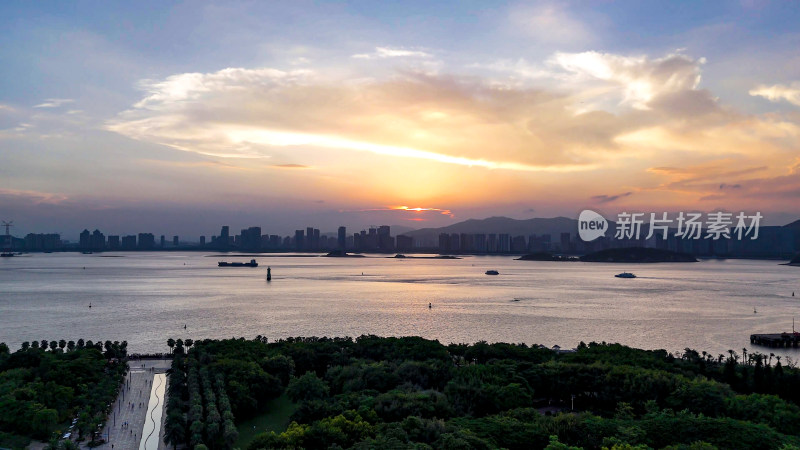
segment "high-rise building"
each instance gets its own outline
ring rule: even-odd
[[[377,231],[378,241],[378,250],[384,252],[390,252],[394,250],[394,240],[390,234],[390,226],[385,225],[378,227]]]
[[[377,229],[371,226],[368,231],[364,240],[362,240],[362,244],[365,248],[364,249],[368,251],[374,251],[378,249],[378,238]],[[361,237],[364,238],[364,236]]]
[[[501,233],[500,235],[499,233],[498,248],[498,252],[502,253],[506,253],[510,251],[510,239],[509,234]]]
[[[511,244],[511,248],[512,252],[519,253],[524,253],[527,249],[527,245],[525,237],[520,235],[521,236],[515,236],[512,240]]]
[[[151,250],[155,248],[155,236],[151,233],[138,233],[138,248],[144,250]]]
[[[461,252],[474,252],[474,235],[465,233],[460,233],[460,248]]]
[[[295,248],[297,251],[301,251],[305,249],[304,235],[304,231],[302,229],[300,230],[296,230],[295,233],[294,240]]]
[[[92,251],[103,251],[105,248],[105,238],[104,234],[97,229],[95,229],[91,236],[90,241],[90,247]]]
[[[413,238],[409,236],[403,235],[398,235],[396,238],[396,245],[397,251],[408,251],[413,249]]]
[[[552,244],[552,238],[550,234],[545,234],[541,236],[542,247],[544,251],[547,251],[552,250],[553,245]]]
[[[338,229],[337,241],[337,245],[340,250],[346,250],[346,238],[347,240],[346,227],[341,225]]]
[[[203,246],[204,246],[206,242],[206,238],[203,234],[201,237],[200,235],[200,245]]]
[[[50,234],[39,234],[29,233],[24,239],[25,249],[29,251],[50,251],[60,249],[62,245],[62,242],[59,234],[52,233]]]
[[[450,251],[453,252],[458,252],[462,251],[461,244],[460,235],[457,233],[452,233],[450,236]]]
[[[166,244],[166,240],[165,235],[161,235],[160,238],[160,248],[165,248]]]
[[[560,234],[560,238],[561,250],[563,252],[567,252],[571,250],[570,245],[570,234],[569,232],[565,232]]]
[[[307,250],[313,250],[313,244],[314,228],[312,227],[308,227],[306,228],[305,237],[305,244],[304,248]]]
[[[121,248],[127,250],[132,250],[136,249],[137,245],[137,236],[133,235],[126,235],[128,236],[123,236],[121,240]]]
[[[118,250],[120,247],[120,236],[116,235],[109,235],[107,239],[107,245],[109,249],[110,250]]]
[[[487,235],[487,252],[491,253],[495,253],[498,251],[497,244],[497,235],[493,233]]]
[[[245,250],[251,250],[256,251],[261,249],[261,227],[252,227],[242,230],[241,233],[239,243],[239,247]]]
[[[80,234],[79,239],[79,247],[84,250],[88,250],[91,249],[91,232],[88,231],[88,229],[84,229]]]
[[[269,238],[269,248],[272,249],[278,249],[281,247],[282,241],[281,236],[277,235],[270,235]]]
[[[220,234],[216,239],[215,243],[218,248],[225,249],[229,247],[230,243],[230,235],[229,226],[222,226]]]
[[[177,236],[173,236],[173,246],[177,247],[179,244],[179,236],[175,235]]]
[[[485,234],[480,233],[474,235],[474,251],[481,253],[485,253],[487,250],[487,243]]]
[[[450,237],[447,233],[440,233],[438,243],[438,251],[441,253],[447,253],[451,252]]]

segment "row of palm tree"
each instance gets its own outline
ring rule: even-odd
[[[128,341],[113,341],[107,340],[104,342],[100,341],[94,342],[91,340],[78,339],[78,341],[69,340],[69,341],[62,339],[58,341],[48,341],[44,339],[40,341],[26,341],[22,343],[21,348],[26,351],[30,348],[46,350],[49,348],[52,351],[60,350],[61,351],[71,351],[94,347],[101,351],[105,350],[107,352],[115,348],[125,351],[127,350]]]
[[[728,350],[728,358],[736,363],[740,363],[747,366],[764,365],[772,366],[773,357],[779,366],[782,359],[780,355],[776,355],[770,351],[769,355],[757,352],[748,352],[748,348],[744,347],[741,355],[734,350]],[[687,348],[682,354],[678,354],[682,359],[689,360],[697,360],[704,361],[708,363],[715,363],[722,364],[726,359],[725,354],[720,354],[716,357],[711,353],[704,351],[699,353],[695,350]],[[788,365],[793,368],[796,366],[796,363],[789,358]]]
[[[185,351],[188,351],[188,348],[193,346],[194,342],[193,340],[189,338],[185,340],[179,339],[175,340],[175,339],[170,338],[167,340],[167,344],[170,349],[170,353],[185,353]]]

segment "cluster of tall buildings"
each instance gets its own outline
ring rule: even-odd
[[[356,251],[364,251],[391,252],[395,250],[396,244],[396,239],[390,235],[390,227],[385,225],[375,228],[373,227],[368,230],[363,230],[359,233],[354,233],[353,238],[352,249]],[[406,236],[397,236],[400,238],[411,238]]]
[[[262,234],[261,226],[242,229],[239,235],[231,235],[229,226],[222,226],[219,236],[212,236],[208,247],[223,250],[235,249],[247,251],[331,251],[335,250],[365,252],[383,252],[406,251],[414,249],[413,238],[402,235],[393,237],[389,226],[384,225],[363,230],[348,236],[346,226],[339,227],[336,234],[329,234],[321,233],[319,229],[311,227],[296,230],[293,235],[285,236],[270,234]]]
[[[157,248],[155,237],[152,233],[140,233],[137,235],[127,235],[123,236],[117,235],[110,235],[106,237],[102,232],[96,229],[92,233],[86,229],[80,233],[78,245],[79,249],[85,251],[124,250],[152,250]],[[165,244],[165,237],[161,236],[160,246],[163,248]]]
[[[761,258],[791,258],[799,249],[797,245],[800,240],[800,234],[791,228],[775,226],[760,227],[757,240],[746,237],[742,239],[723,237],[717,240],[709,239],[684,239],[676,235],[677,229],[669,229],[665,240],[662,234],[657,233],[650,239],[629,240],[627,246],[643,246],[652,247],[700,256],[727,256]],[[620,247],[619,240],[606,239],[605,245],[612,247]]]
[[[180,241],[179,236],[173,236],[170,241],[163,234],[158,241],[154,233],[140,233],[132,235],[106,235],[98,229],[91,231],[84,229],[80,234],[78,244],[71,244],[62,240],[60,234],[28,234],[25,239],[16,240],[13,247],[19,250],[37,251],[75,250],[96,252],[103,251],[119,251],[177,249],[201,249],[256,251],[309,251],[318,252],[335,250],[365,252],[381,252],[408,251],[414,249],[414,239],[408,236],[391,236],[390,227],[383,225],[349,235],[345,226],[338,227],[337,233],[321,233],[319,229],[311,227],[297,230],[293,235],[262,234],[262,228],[257,226],[242,229],[239,234],[232,234],[229,226],[222,226],[219,235],[211,236],[208,242],[205,236],[200,236],[198,241],[188,243]]]
[[[518,253],[550,251],[566,252],[574,252],[577,246],[572,242],[570,233],[561,233],[559,241],[553,242],[550,234],[523,236],[513,236],[503,233],[498,234],[492,233],[488,234],[480,233],[471,234],[467,233],[440,233],[438,241],[438,252],[443,253]]]
[[[212,236],[209,241],[203,236],[191,243],[181,242],[177,235],[169,239],[161,234],[159,241],[153,233],[141,233],[129,235],[106,235],[99,230],[83,230],[77,243],[67,243],[57,233],[42,234],[30,233],[23,239],[10,237],[12,249],[30,251],[56,251],[69,250],[92,251],[116,251],[192,249],[202,249],[228,251],[274,251],[327,252],[334,251],[361,252],[437,252],[443,254],[517,254],[541,252],[573,254],[583,254],[610,248],[641,247],[657,248],[701,256],[722,256],[764,258],[777,258],[792,257],[800,248],[800,230],[787,227],[764,226],[760,228],[758,239],[683,239],[675,234],[676,230],[669,229],[665,240],[661,231],[648,238],[647,227],[643,228],[640,238],[616,239],[613,233],[590,242],[584,242],[574,233],[515,235],[504,233],[439,233],[437,243],[435,235],[416,240],[408,235],[391,236],[391,227],[383,225],[348,234],[346,226],[339,227],[336,233],[321,233],[319,229],[311,227],[296,230],[293,235],[285,236],[263,233],[262,228],[256,226],[243,229],[237,234],[231,234],[229,226],[223,226],[218,236]]]
[[[71,244],[67,241],[62,240],[60,234],[54,233],[44,234],[30,233],[13,245],[15,249],[30,251],[48,251],[69,250],[92,251],[141,250],[150,250],[176,248],[182,245],[178,236],[172,236],[171,245],[167,244],[166,236],[162,235],[157,245],[154,233],[140,233],[133,235],[106,235],[96,228],[92,233],[86,229],[80,233],[78,244]]]
[[[61,250],[64,245],[59,234],[53,233],[44,234],[28,233],[24,239],[24,248],[27,249],[41,251],[52,251]]]
[[[440,253],[477,253],[498,254],[507,253],[516,254],[541,252],[575,254],[584,254],[611,248],[649,247],[702,256],[769,257],[791,257],[797,250],[798,237],[793,229],[783,227],[769,226],[760,228],[759,237],[755,241],[747,238],[741,240],[726,238],[716,240],[710,239],[683,239],[676,235],[677,230],[670,229],[665,240],[661,231],[648,238],[648,231],[646,227],[639,238],[616,239],[611,232],[609,237],[604,237],[588,242],[581,240],[576,233],[563,232],[554,237],[550,234],[532,235],[527,236],[503,234],[490,234],[440,233],[436,250]]]

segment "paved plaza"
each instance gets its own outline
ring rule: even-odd
[[[102,435],[107,441],[104,445],[95,448],[102,450],[139,450],[148,409],[154,376],[158,373],[165,373],[171,366],[171,360],[155,359],[149,360],[134,360],[129,362],[129,371],[124,381],[123,387],[103,430]],[[159,436],[159,449],[168,449]],[[163,408],[163,400],[159,406]]]

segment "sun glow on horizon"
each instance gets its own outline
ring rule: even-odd
[[[417,217],[408,218],[406,217],[402,220],[419,221],[426,221],[427,219],[418,216],[421,214],[428,213],[432,213],[436,215],[444,215],[454,219],[455,215],[451,210],[447,209],[427,207],[411,207],[402,205],[404,206],[388,206],[380,208],[370,208],[346,211],[347,210],[340,210],[340,212],[378,212],[382,211],[387,212],[412,212]]]
[[[389,208],[390,210],[409,211],[417,213],[426,212],[437,212],[443,215],[446,215],[452,218],[454,215],[451,210],[446,209],[432,208],[417,207],[399,206],[390,206]],[[421,220],[419,219],[408,219],[411,220]]]

